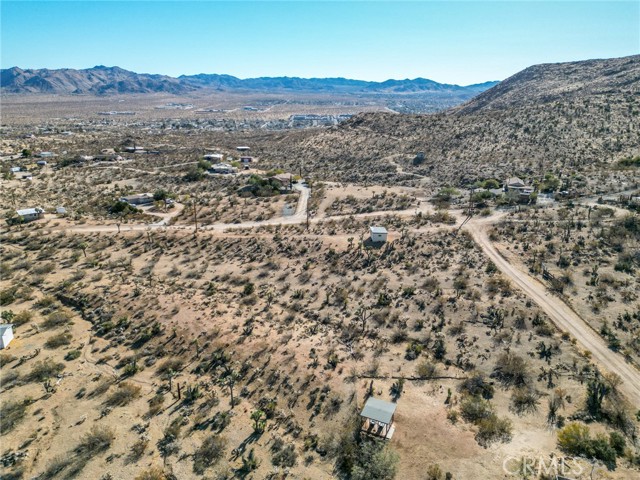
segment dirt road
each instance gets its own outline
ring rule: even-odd
[[[632,365],[627,363],[622,356],[610,350],[600,335],[596,332],[578,315],[572,310],[559,298],[550,293],[544,285],[536,279],[512,265],[503,257],[489,239],[487,228],[491,224],[490,220],[476,220],[468,223],[465,227],[471,234],[476,242],[504,275],[508,278],[540,307],[560,329],[567,332],[576,339],[579,345],[592,353],[592,358],[602,367],[608,371],[617,373],[623,381],[620,388],[627,394],[628,398],[636,408],[640,407],[640,372]]]
[[[560,329],[567,332],[574,337],[582,348],[591,352],[594,360],[606,370],[617,373],[623,380],[621,387],[636,408],[640,407],[640,371],[625,361],[622,356],[610,350],[602,338],[578,315],[573,311],[559,298],[552,295],[542,283],[516,267],[503,258],[488,237],[487,228],[507,215],[505,211],[483,218],[474,218],[463,227],[468,230],[485,253],[506,276],[541,308]],[[288,217],[275,217],[269,220],[231,224],[217,224],[200,227],[199,230],[219,232],[270,225],[287,225],[304,223],[306,219],[307,204],[310,192],[308,188],[299,185],[295,187],[301,192],[295,214]],[[143,231],[157,228],[183,230],[193,230],[193,225],[173,226],[165,226],[165,221],[154,224],[121,225],[122,231]],[[356,219],[387,214],[402,216],[413,215],[418,212],[427,212],[432,211],[431,205],[423,204],[416,208],[404,211],[386,212],[375,212],[353,215]],[[64,229],[68,231],[85,232],[112,232],[118,230],[115,225],[87,225]],[[344,219],[345,215],[337,217],[320,217],[311,219],[312,223],[334,219]]]

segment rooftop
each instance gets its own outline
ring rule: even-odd
[[[130,200],[142,198],[148,198],[153,197],[153,194],[149,193],[142,193],[138,194],[134,194],[121,197],[127,200],[127,201]]]
[[[370,397],[366,402],[361,414],[361,416],[389,425],[396,409],[397,405],[393,403]]]
[[[30,208],[17,210],[16,212],[19,216],[32,215],[44,213],[44,210],[38,207],[34,208]]]
[[[5,331],[9,329],[12,329],[13,325],[14,324],[0,324],[0,335],[4,334]]]
[[[372,226],[371,228],[370,226],[370,233],[375,234],[386,234],[388,233],[385,227],[376,226]]]

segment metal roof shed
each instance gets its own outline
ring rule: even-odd
[[[360,416],[365,419],[364,426],[366,432],[386,438],[391,438],[394,428],[392,427],[394,414],[397,404],[370,397],[366,402]]]

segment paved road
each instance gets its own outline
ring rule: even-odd
[[[624,382],[620,387],[627,395],[629,399],[636,408],[640,407],[640,372],[635,367],[624,360],[623,356],[610,350],[601,336],[590,327],[583,319],[567,306],[561,299],[550,293],[542,283],[508,262],[499,252],[490,240],[487,231],[492,222],[491,220],[472,220],[464,226],[470,232],[474,239],[501,272],[505,275],[543,310],[560,329],[567,332],[574,337],[582,348],[591,352],[593,360],[609,371],[617,373]]]

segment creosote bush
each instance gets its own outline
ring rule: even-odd
[[[124,406],[128,404],[132,401],[140,396],[141,387],[130,382],[123,382],[118,385],[118,387],[108,398],[105,403],[109,406],[114,407],[120,406]]]

